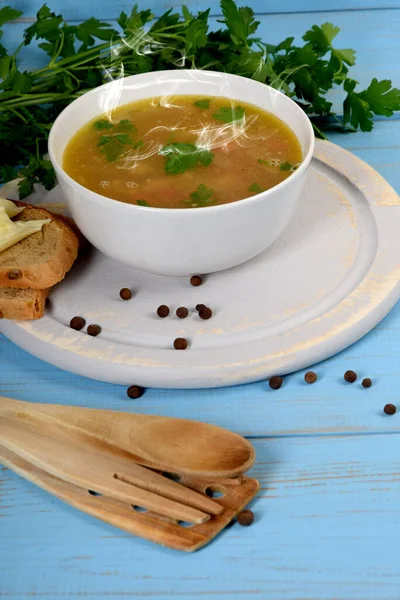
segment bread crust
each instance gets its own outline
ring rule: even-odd
[[[41,318],[44,314],[46,299],[50,290],[48,289],[41,290],[27,289],[3,288],[0,292],[0,318],[15,320],[33,320]]]
[[[35,233],[19,242],[8,249],[0,253],[0,287],[7,288],[29,288],[40,290],[50,288],[62,280],[70,269],[78,256],[79,244],[79,238],[77,232],[64,217],[51,213],[45,209],[20,202],[14,204],[26,208],[15,220],[21,219],[26,220],[35,219],[50,219],[51,223],[44,225],[41,232]],[[53,255],[43,262],[29,263],[29,256],[26,257],[26,265],[22,259],[24,252],[28,255],[27,248],[31,248],[37,243],[38,249],[45,240],[51,226],[53,235],[57,234]],[[18,252],[18,261],[15,261],[15,256]],[[56,233],[53,229],[58,228]]]

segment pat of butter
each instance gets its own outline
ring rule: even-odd
[[[0,198],[0,253],[18,242],[34,233],[41,231],[43,225],[50,223],[50,219],[25,221],[19,221],[13,222],[11,219],[21,213],[24,208],[19,208],[10,201],[2,198]]]

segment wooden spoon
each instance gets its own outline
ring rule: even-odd
[[[129,458],[138,464],[162,471],[195,476],[199,478],[221,479],[237,477],[247,471],[254,464],[255,454],[253,446],[241,436],[216,426],[191,420],[111,411],[24,402],[0,397],[0,416],[22,420],[54,427],[67,426],[97,439],[98,443],[105,444],[126,453]]]

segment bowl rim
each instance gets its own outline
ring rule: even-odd
[[[207,76],[232,78],[258,85],[271,91],[282,101],[293,105],[298,112],[299,117],[303,119],[310,135],[309,148],[300,165],[290,176],[272,187],[255,195],[227,203],[203,207],[175,208],[148,207],[122,202],[117,199],[102,195],[84,186],[71,177],[55,157],[52,148],[57,126],[71,112],[81,99],[90,95],[96,96],[102,89],[115,85],[115,80],[96,87],[72,101],[56,118],[49,133],[48,148],[49,157],[53,165],[69,183],[91,196],[91,200],[105,207],[109,206],[111,202],[117,204],[120,210],[127,212],[140,210],[148,213],[191,214],[198,214],[198,210],[202,210],[202,214],[211,211],[235,210],[244,204],[265,200],[277,190],[282,190],[286,187],[295,183],[307,169],[314,153],[315,139],[314,131],[310,120],[306,114],[291,98],[280,91],[266,84],[238,75],[216,71],[189,69],[175,69],[135,74],[123,78],[123,85],[127,85],[132,79],[145,76],[150,77],[166,75],[170,76],[182,74],[189,75],[202,74]],[[213,95],[205,93],[204,98]],[[73,134],[68,141],[72,140]],[[250,102],[254,106],[258,105]]]

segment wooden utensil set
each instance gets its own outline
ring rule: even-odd
[[[23,402],[0,397],[0,462],[20,475],[57,497],[83,511],[131,533],[168,547],[186,551],[194,551],[207,544],[241,511],[256,494],[259,488],[258,482],[243,475],[254,463],[255,455],[252,445],[241,436],[218,427],[190,420]]]

